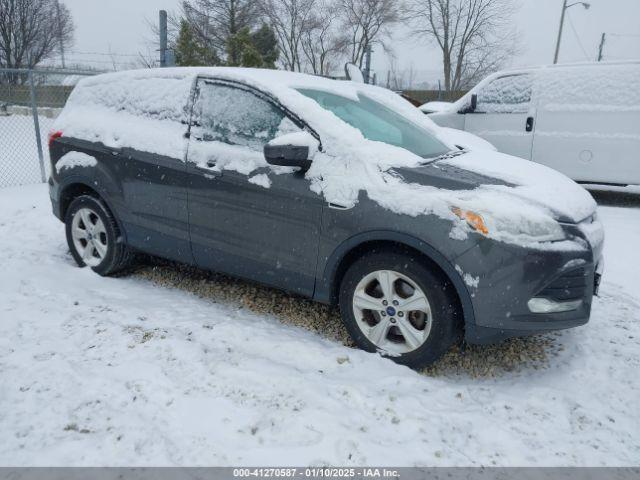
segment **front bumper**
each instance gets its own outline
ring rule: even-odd
[[[586,237],[578,236],[577,248],[569,250],[538,250],[515,246],[484,239],[477,246],[456,259],[458,269],[479,280],[468,287],[474,312],[475,321],[466,323],[465,339],[470,343],[481,344],[493,343],[502,339],[576,327],[586,324],[590,318],[592,299],[598,288],[602,274],[603,262],[602,253],[603,241],[593,244]],[[534,298],[548,299],[548,304],[573,305],[573,310],[552,313],[533,313],[530,302]]]

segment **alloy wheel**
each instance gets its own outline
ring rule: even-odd
[[[92,267],[98,266],[104,259],[108,251],[108,237],[104,223],[98,214],[93,210],[84,206],[76,212],[73,218],[71,229],[71,234],[74,246],[78,254],[86,265]]]
[[[429,336],[432,324],[432,312],[427,296],[414,280],[403,274],[390,270],[378,270],[367,275],[357,284],[353,298],[353,312],[360,329],[370,342],[374,344],[380,350],[390,354],[400,355],[411,352],[421,347]]]

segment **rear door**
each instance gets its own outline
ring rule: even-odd
[[[491,143],[501,152],[527,159],[531,159],[532,148],[536,117],[535,109],[532,100],[533,85],[531,73],[504,75],[496,78],[477,91],[477,107],[474,112],[465,114],[465,130],[485,139]]]
[[[114,174],[121,182],[123,197],[126,204],[126,222],[127,240],[130,246],[150,254],[187,263],[192,263],[189,237],[186,184],[187,178],[184,157],[171,157],[142,151],[131,148],[111,149],[117,161],[113,162]],[[182,126],[176,122],[175,128],[183,128],[182,136],[186,130],[186,125]]]
[[[309,296],[313,295],[323,202],[321,196],[311,191],[309,183],[302,173],[268,166],[263,155],[263,146],[277,136],[299,130],[300,126],[266,95],[241,84],[205,79],[199,79],[191,124],[188,154],[190,228],[193,254],[196,262],[201,267],[253,280]]]

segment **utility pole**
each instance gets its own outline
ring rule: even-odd
[[[605,43],[606,34],[603,32],[601,37],[601,41],[599,47],[599,51],[597,60],[598,62],[602,61],[603,55],[603,50]]]
[[[564,0],[561,15],[559,28],[554,58],[553,64],[557,64],[559,53],[560,46],[562,35],[564,20],[565,14],[567,7],[567,0]]]
[[[159,15],[159,23],[160,45],[160,67],[163,68],[167,66],[167,14],[166,10],[160,10]]]
[[[62,68],[65,69],[66,67],[65,62],[64,43],[62,33],[62,27],[60,9],[59,1],[56,0],[55,4],[56,8],[57,22],[59,41],[59,46],[61,58]]]
[[[367,47],[366,51],[365,62],[365,66],[364,79],[366,84],[369,84],[371,80],[371,66],[372,48],[370,43]]]
[[[555,51],[554,59],[553,63],[557,64],[558,60],[561,41],[566,10],[576,5],[582,5],[585,9],[589,9],[591,5],[589,3],[582,1],[578,1],[571,4],[567,5],[568,0],[563,0],[563,4],[560,21]]]

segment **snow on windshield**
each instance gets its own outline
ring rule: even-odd
[[[439,141],[426,130],[416,123],[409,121],[403,116],[362,94],[358,94],[358,101],[320,90],[308,89],[298,89],[300,93],[314,100],[323,108],[331,112],[343,121],[360,131],[367,140],[379,141],[403,148],[421,157],[426,158],[436,157],[448,152],[451,148]]]

